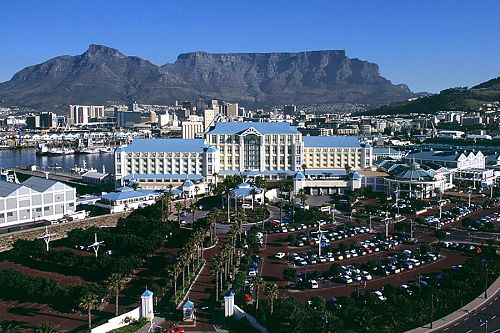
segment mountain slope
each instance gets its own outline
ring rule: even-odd
[[[320,103],[357,103],[377,105],[403,100],[415,96],[406,85],[395,85],[380,75],[378,65],[366,61],[348,58],[343,50],[335,50],[289,53],[248,53],[214,54],[199,52],[181,54],[174,63],[158,66],[140,58],[127,56],[114,49],[98,45],[91,45],[86,52],[77,56],[60,56],[38,65],[28,67],[15,74],[11,80],[0,84],[0,102],[5,105],[13,104],[35,107],[61,107],[68,104],[83,103],[107,104],[120,102],[127,103],[136,100],[146,103],[171,103],[175,100],[194,100],[199,97],[223,99],[253,105],[273,105],[285,103],[307,104]]]
[[[364,112],[365,115],[380,115],[403,114],[415,113],[430,114],[434,114],[439,111],[444,111],[457,110],[468,111],[475,110],[483,104],[500,100],[500,78],[496,78],[485,82],[471,88],[463,87],[447,89],[442,91],[438,94],[419,98],[414,100],[394,103],[390,105],[384,106]]]

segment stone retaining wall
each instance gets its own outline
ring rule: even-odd
[[[53,240],[64,238],[70,230],[78,228],[88,228],[92,226],[115,226],[120,218],[128,216],[131,212],[125,212],[119,213],[110,214],[78,220],[48,226],[48,232],[57,234],[53,236]],[[43,235],[45,231],[45,227],[38,227],[36,228],[28,229],[5,234],[0,235],[0,253],[11,249],[14,242],[19,239],[33,240]]]

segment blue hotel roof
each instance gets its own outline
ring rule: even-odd
[[[148,196],[154,193],[156,191],[152,190],[144,190],[140,189],[138,190],[129,191],[115,192],[110,192],[100,197],[103,199],[107,199],[105,200],[113,201],[124,200],[134,198],[139,198]]]
[[[203,150],[209,146],[205,144],[204,139],[177,139],[135,139],[131,144],[126,147],[121,147],[116,150],[116,152],[203,152]]]
[[[304,147],[310,148],[311,147],[315,147],[326,148],[330,147],[341,148],[360,148],[361,144],[357,136],[303,136]]]
[[[124,177],[124,179],[128,180],[137,179],[168,179],[183,180],[187,179],[194,180],[200,180],[205,179],[205,177],[201,175],[195,174],[129,174]]]
[[[296,127],[292,126],[286,122],[216,122],[215,127],[207,132],[209,134],[237,134],[241,133],[250,128],[253,128],[262,134],[300,134]]]

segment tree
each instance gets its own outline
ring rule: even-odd
[[[211,269],[213,273],[216,277],[216,301],[220,300],[219,299],[219,284],[222,284],[222,281],[219,281],[219,273],[222,271],[223,267],[223,260],[220,254],[221,253],[217,253],[214,257],[212,262]]]
[[[140,188],[140,184],[136,181],[132,181],[134,182],[130,182],[130,187],[134,190],[136,190]]]
[[[301,203],[304,208],[305,204],[305,203],[307,199],[307,194],[306,194],[304,189],[300,189],[297,196],[301,202]]]
[[[238,228],[239,236],[239,241],[241,242],[242,224],[243,224],[246,217],[246,215],[244,211],[242,210],[236,211],[235,218]]]
[[[254,285],[256,289],[256,300],[255,307],[256,311],[258,310],[259,306],[259,296],[261,288],[265,285],[265,282],[261,276],[257,276],[254,280]]]
[[[266,185],[266,183],[264,179],[260,176],[258,176],[254,178],[254,186],[258,188],[265,189]]]
[[[442,230],[435,230],[434,236],[440,241],[443,240],[446,236],[446,232]]]
[[[257,189],[254,186],[252,189],[251,187],[250,193],[252,197],[252,210],[254,210],[254,206],[255,200],[256,195],[259,193]]]
[[[124,276],[120,274],[116,273],[114,273],[107,279],[106,284],[106,288],[108,292],[116,294],[115,295],[115,315],[118,316],[119,312],[119,295],[120,291],[124,286],[126,282],[126,280]]]
[[[296,281],[296,277],[297,273],[295,269],[287,267],[283,271],[283,276],[287,281],[294,282]]]
[[[0,333],[16,333],[20,332],[20,328],[17,323],[13,322],[4,322],[0,323]]]
[[[97,294],[91,291],[86,291],[82,296],[80,300],[79,307],[88,312],[88,325],[89,331],[90,333],[92,327],[91,310],[95,308],[99,301],[99,298]]]
[[[180,217],[182,206],[183,205],[179,202],[176,202],[174,205],[175,209],[176,207],[177,213],[177,220],[179,227],[180,225]]]
[[[195,213],[198,209],[197,205],[193,202],[194,203],[191,203],[190,207],[192,214],[192,222],[194,226],[195,218]]]
[[[279,203],[278,201],[278,205],[280,209],[280,222],[283,222],[283,212],[284,204],[283,199],[280,198]]]
[[[198,201],[198,197],[197,199],[198,193],[200,192],[200,188],[197,184],[194,189],[195,191],[195,200]]]
[[[342,267],[337,263],[333,263],[330,267],[328,271],[328,275],[333,278],[335,278],[339,276],[342,272]]]
[[[33,331],[35,333],[56,333],[61,332],[55,328],[53,324],[46,322],[36,326]]]
[[[278,297],[279,291],[278,285],[274,283],[267,283],[265,286],[264,292],[266,296],[269,300],[270,304],[270,312],[271,316],[273,314],[274,306],[274,300]]]

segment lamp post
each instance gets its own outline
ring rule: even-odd
[[[471,205],[471,197],[472,191],[471,187],[469,187],[468,192],[468,206],[470,209]]]

